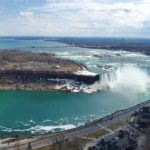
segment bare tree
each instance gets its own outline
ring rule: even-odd
[[[32,150],[32,147],[30,141],[28,144],[27,150]]]

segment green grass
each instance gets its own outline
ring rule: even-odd
[[[123,126],[123,123],[119,122],[115,123],[107,127],[108,129],[115,130]]]
[[[91,141],[92,140],[79,138],[76,140],[70,141],[66,141],[62,143],[64,144],[61,144],[61,150],[74,150],[78,148],[76,147],[81,147],[85,145],[87,143]],[[46,146],[41,148],[35,149],[38,150],[59,150],[59,145],[57,144],[54,145],[56,146],[52,145]]]
[[[105,129],[102,129],[93,133],[88,134],[86,137],[91,138],[96,138],[104,135],[108,133]]]

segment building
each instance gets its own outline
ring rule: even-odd
[[[147,127],[150,125],[150,106],[148,107],[142,107],[139,111],[138,116],[138,120],[140,127],[144,127],[142,128]]]

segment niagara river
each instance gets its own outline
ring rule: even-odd
[[[105,116],[118,110],[126,108],[147,100],[150,99],[150,56],[141,53],[118,50],[91,49],[72,46],[54,41],[47,41],[41,38],[32,40],[11,38],[0,38],[0,49],[19,50],[25,51],[46,52],[53,54],[58,58],[69,59],[81,64],[85,65],[88,69],[90,71],[100,75],[100,80],[92,85],[87,89],[88,93],[84,93],[76,92],[78,93],[56,92],[30,91],[0,91],[0,137],[6,137],[14,135],[32,135],[48,133],[63,130],[70,129],[84,124],[98,118]],[[107,85],[110,89],[103,91],[99,90],[103,85]]]

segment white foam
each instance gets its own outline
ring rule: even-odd
[[[28,122],[33,123],[34,121],[33,120],[29,120]]]
[[[145,55],[141,53],[136,52],[138,53],[133,53],[129,52],[125,54],[124,57],[150,57],[146,55]]]
[[[33,128],[32,129],[32,130],[39,131],[52,131],[56,129],[66,130],[71,129],[77,127],[75,125],[69,124],[70,125],[65,125],[51,126],[37,126]]]
[[[83,67],[84,68],[80,71],[75,72],[75,74],[80,75],[91,76],[95,76],[97,74],[92,72],[91,72],[87,70],[87,69]]]
[[[43,126],[37,125],[33,127],[26,129],[17,129],[9,128],[2,126],[0,126],[1,130],[5,132],[29,132],[33,133],[45,131],[44,132],[54,131],[55,129],[66,130],[71,129],[76,127],[76,126],[72,124],[67,124],[69,125],[64,125],[50,126],[46,125],[48,126]]]

